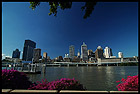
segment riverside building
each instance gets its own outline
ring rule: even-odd
[[[98,58],[104,58],[103,53],[103,48],[102,50],[101,46],[98,46],[95,52],[95,56],[96,60]]]
[[[118,52],[118,56],[119,58],[123,58],[123,53],[122,52]]]
[[[104,57],[106,58],[110,58],[113,54],[112,53],[112,49],[108,47],[105,47],[104,52]]]
[[[78,48],[78,50],[77,56],[80,60],[80,53]]]
[[[47,62],[47,53],[45,51],[43,54],[43,61],[46,62]]]
[[[25,61],[32,61],[33,55],[33,49],[36,48],[36,43],[33,41],[29,40],[25,40],[23,51],[23,55],[22,60]]]
[[[63,57],[62,56],[58,56],[57,59],[59,62],[63,61]]]
[[[69,56],[72,60],[73,59],[75,55],[74,46],[75,45],[71,45],[70,47],[69,45]]]
[[[84,61],[88,61],[88,54],[87,50],[87,46],[83,41],[83,45],[81,45],[81,59]]]
[[[18,58],[19,60],[20,56],[20,52],[19,49],[15,49],[17,50],[13,51],[12,58]]]
[[[91,62],[95,62],[96,61],[95,58],[95,54],[91,49],[89,50],[88,51],[88,60]]]
[[[89,51],[88,49],[88,58],[95,57],[95,53],[90,49]]]
[[[45,51],[43,54],[43,58],[47,58],[47,53]]]
[[[41,49],[39,48],[35,48],[33,52],[33,62],[39,62],[39,59],[41,59]]]

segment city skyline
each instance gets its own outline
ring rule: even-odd
[[[60,56],[64,57],[63,58],[67,57],[72,58],[75,56],[79,57],[78,56],[79,53],[80,58],[83,59],[83,56],[84,54],[85,56],[84,55],[84,59],[86,57],[87,59],[89,55],[90,56],[91,53],[89,54],[89,51],[93,51],[91,52],[94,53],[95,54],[98,49],[102,49],[102,56],[105,58],[113,58],[110,56],[113,56],[113,53],[111,48],[109,47],[102,48],[101,46],[98,46],[94,52],[92,49],[88,49],[86,44],[83,42],[83,44],[81,46],[81,54],[78,50],[77,55],[75,52],[74,45],[70,45],[69,48],[69,53],[66,53],[64,56],[60,55],[59,55],[56,57],[50,59],[54,59]],[[32,51],[30,50],[38,50],[39,51],[40,49],[40,52],[35,54],[39,54],[38,55],[40,59],[43,59],[45,54],[46,54],[45,59],[47,55],[47,53],[45,52],[41,52],[41,48],[36,48],[35,46],[35,48],[28,50],[30,52]],[[37,42],[35,42],[31,40],[27,39],[29,40],[25,40],[23,49],[25,49],[27,45],[29,47],[28,45],[33,46],[33,45],[34,44],[35,44],[34,47],[35,45],[36,47],[36,43]],[[117,56],[114,57],[117,58],[121,58],[119,57],[123,56],[123,52],[118,52]],[[24,60],[23,58],[24,56],[22,53],[22,58],[18,58]],[[32,61],[33,56],[30,60],[26,60],[28,61]],[[106,52],[107,48],[109,50],[110,48],[110,51]],[[13,52],[12,54],[12,58],[16,58],[14,57],[13,56]],[[34,52],[34,51],[31,53],[33,53],[32,55],[34,56]],[[15,51],[18,50],[20,52],[18,49],[17,47]],[[86,53],[85,53],[84,49],[85,50],[86,50]],[[85,48],[83,49],[83,47],[87,47]],[[32,45],[32,43],[32,42],[34,43]],[[25,53],[27,54],[28,52]],[[72,53],[71,51],[72,49]],[[83,52],[84,50],[84,53]],[[44,54],[41,54],[42,53]],[[20,57],[20,54],[19,55]],[[71,54],[73,55],[70,55]],[[86,55],[85,54],[88,54]],[[69,56],[66,56],[67,55]],[[41,57],[43,58],[40,58]]]
[[[13,50],[18,49],[21,51],[20,58],[22,57],[23,48],[25,40],[29,39],[35,41],[37,44],[37,48],[41,48],[41,55],[43,55],[43,52],[47,52],[51,59],[59,56],[63,56],[67,53],[69,53],[69,46],[74,44],[75,48],[75,55],[77,54],[78,50],[84,41],[87,45],[88,49],[96,50],[97,46],[101,46],[103,49],[107,46],[111,48],[114,56],[118,56],[118,52],[123,52],[123,56],[126,57],[138,56],[138,2],[112,3],[108,2],[102,3],[104,2],[98,2],[93,12],[89,18],[85,19],[82,18],[82,12],[80,8],[83,3],[81,2],[73,3],[73,7],[71,9],[62,11],[58,10],[57,17],[52,16],[48,16],[49,10],[48,3],[41,3],[34,11],[29,8],[30,4],[25,2],[23,3],[16,3],[14,2],[10,3],[6,2],[2,2],[2,54],[8,55],[12,57]]]

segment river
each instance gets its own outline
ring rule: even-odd
[[[51,81],[62,78],[75,78],[77,80],[86,87],[87,90],[104,91],[117,91],[116,85],[118,85],[119,84],[115,82],[123,78],[127,79],[127,76],[133,76],[138,74],[138,66],[87,66],[89,67],[85,66],[74,67],[70,66],[72,67],[46,67],[45,73],[43,72],[44,70],[42,67],[41,71],[42,69],[42,73],[40,74],[27,74],[27,75],[30,79],[32,82],[41,81],[43,79],[48,79],[46,80]]]

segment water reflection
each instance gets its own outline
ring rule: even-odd
[[[28,77],[30,77],[30,80],[34,82],[39,81],[41,81],[43,79],[48,79],[46,80],[51,81],[62,78],[74,78],[84,85],[89,90],[97,90],[102,91],[106,90],[108,91],[117,90],[116,85],[119,84],[115,82],[123,78],[127,78],[128,75],[133,76],[138,74],[138,66],[87,66],[80,66],[78,67],[46,67],[46,70],[44,70],[42,66],[41,70],[42,68],[42,74],[28,74]],[[44,71],[46,72],[43,72]]]
[[[122,75],[125,75],[125,71],[123,66],[120,70],[120,74]]]

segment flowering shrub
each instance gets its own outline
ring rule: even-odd
[[[138,85],[139,87],[138,80],[138,75],[134,76],[128,76],[127,79],[122,78],[121,80],[123,82],[119,84],[115,87],[117,87],[119,91],[138,91]],[[119,82],[121,81],[117,81],[115,82]]]
[[[73,78],[74,79],[64,78],[59,79],[61,80],[57,80],[49,82],[45,79],[45,81],[42,80],[42,84],[41,82],[36,82],[39,84],[35,85],[35,84],[31,87],[27,89],[34,89],[38,90],[36,89],[40,90],[38,89],[52,90],[86,90],[82,87],[84,86],[78,82],[78,81]]]
[[[27,89],[31,86],[29,85],[32,85],[32,82],[29,81],[28,78],[25,73],[21,72],[20,72],[16,70],[10,69],[12,70],[3,69],[2,72],[1,76],[2,74],[2,88],[5,89]]]

